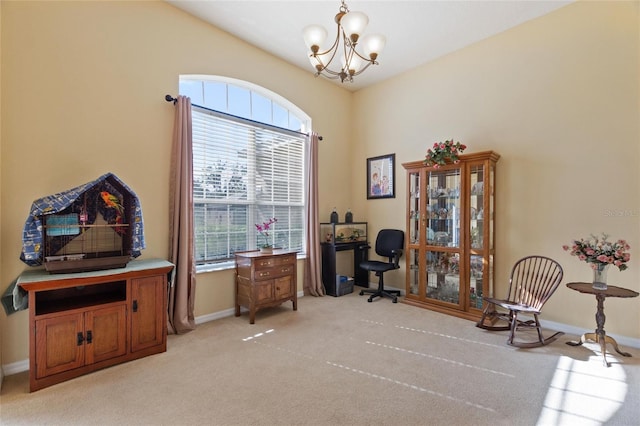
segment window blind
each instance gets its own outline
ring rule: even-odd
[[[235,252],[254,249],[265,243],[264,239],[258,240],[258,233],[255,226],[275,217],[277,221],[269,232],[268,243],[276,247],[304,251],[304,199],[305,177],[304,150],[305,136],[298,133],[192,106],[195,256],[198,264],[230,260]]]

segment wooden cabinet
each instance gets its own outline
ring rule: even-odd
[[[271,253],[267,254],[255,251],[236,253],[236,271],[235,316],[240,316],[242,307],[248,308],[250,324],[255,324],[255,312],[260,309],[279,305],[289,300],[293,302],[293,311],[297,310],[297,288],[296,253],[283,250],[275,250]]]
[[[473,320],[479,319],[482,311],[482,295],[493,295],[495,220],[495,168],[500,156],[491,151],[460,155],[460,162],[436,168],[426,166],[420,161],[402,164],[407,173],[406,246],[406,303]]]
[[[28,292],[30,312],[30,390],[34,391],[102,368],[152,354],[166,351],[167,318],[166,301],[168,277],[174,267],[171,263],[160,260],[131,261],[125,268],[81,273],[57,274],[51,275],[41,269],[25,271],[18,279],[18,285]]]

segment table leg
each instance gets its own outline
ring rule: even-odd
[[[596,293],[597,305],[597,311],[595,316],[596,320],[597,327],[595,333],[597,336],[596,342],[600,343],[603,359],[604,365],[608,367],[609,365],[606,359],[606,334],[604,329],[604,325],[606,318],[604,311],[604,304],[605,296],[601,293]]]
[[[614,347],[615,351],[624,356],[630,357],[632,355],[620,350],[616,341],[611,337],[605,335],[604,325],[606,318],[604,311],[604,302],[605,296],[602,294],[596,294],[597,304],[596,321],[597,327],[594,333],[587,333],[583,334],[578,342],[566,342],[568,345],[575,346],[581,345],[588,340],[593,341],[600,344],[604,365],[608,367],[609,365],[606,359],[606,344],[609,343]]]
[[[565,342],[568,345],[575,346],[579,346],[589,340],[600,344],[603,358],[604,366],[608,367],[609,365],[606,359],[606,345],[607,339],[612,339],[606,336],[602,337],[597,333],[586,333],[581,336],[580,340],[576,342],[572,341]]]

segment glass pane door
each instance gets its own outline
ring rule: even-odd
[[[427,203],[426,210],[427,208],[428,226],[426,230],[427,244],[431,246],[450,247],[460,248],[460,195],[461,173],[460,169],[453,169],[451,170],[428,171]]]
[[[484,169],[482,165],[476,165],[471,167],[470,174],[471,193],[469,206],[470,228],[470,235],[471,249],[478,250],[482,250],[484,246],[484,222],[485,218],[484,205]]]
[[[420,172],[413,172],[409,174],[409,207],[408,211],[409,217],[409,244],[420,244],[420,222],[421,216],[420,201]]]
[[[459,253],[436,251],[427,251],[427,280],[426,297],[454,304],[459,304],[460,298],[460,272],[459,267],[460,261],[460,257]]]
[[[483,262],[483,256],[471,255],[470,258],[470,282],[469,305],[472,308],[482,309],[483,303],[482,297],[483,295],[483,279],[484,275]]]
[[[408,276],[408,284],[409,282],[408,290],[409,294],[415,295],[419,295],[419,277],[420,279],[419,270],[419,249],[409,249],[408,258],[409,259],[407,272]]]

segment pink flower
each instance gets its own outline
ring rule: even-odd
[[[573,245],[570,254],[579,258],[579,260],[587,262],[591,268],[595,269],[603,265],[614,264],[621,272],[629,268],[624,264],[630,260],[629,245],[625,240],[620,239],[615,242],[608,241],[606,233],[599,236],[592,235],[587,239],[572,240]],[[569,245],[562,245],[563,249],[569,251]]]

